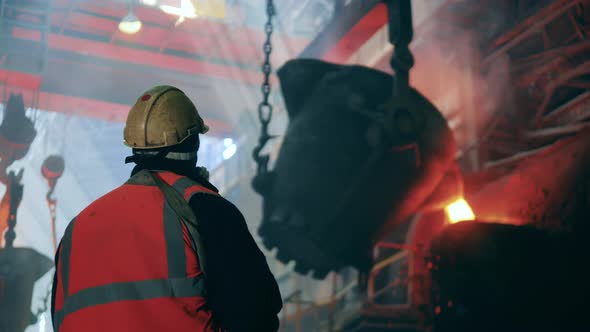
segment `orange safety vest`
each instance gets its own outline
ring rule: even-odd
[[[190,233],[183,221],[179,219],[147,171],[142,171],[134,176],[125,184],[97,200],[81,212],[67,227],[58,252],[57,281],[54,308],[54,331],[59,332],[85,332],[176,331],[207,332],[215,330],[211,311],[207,308],[203,274],[199,266],[198,256],[193,249]],[[159,172],[154,174],[181,193],[187,201],[196,193],[218,194],[190,179],[170,172]]]

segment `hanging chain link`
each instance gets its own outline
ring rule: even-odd
[[[274,28],[272,23],[272,19],[275,14],[273,0],[267,0],[266,12],[267,14],[267,20],[264,28],[266,35],[266,39],[263,45],[263,49],[265,57],[262,69],[264,76],[264,80],[262,84],[261,90],[263,98],[258,107],[258,118],[261,125],[261,131],[257,147],[253,150],[253,157],[257,165],[257,176],[268,172],[268,167],[269,155],[261,155],[261,151],[269,140],[273,138],[268,132],[268,128],[272,118],[273,112],[273,108],[269,101],[271,91],[270,78],[272,71],[272,67],[270,62],[270,58],[272,51],[271,37]]]
[[[56,199],[52,199],[49,193],[48,194],[46,198],[50,214],[50,218],[52,235],[52,240],[54,251],[54,253],[57,249],[57,244],[56,223],[56,209],[57,201]]]
[[[410,76],[409,72],[414,65],[414,57],[409,47],[414,35],[413,26],[411,0],[383,0],[387,6],[389,27],[389,41],[394,47],[394,51],[390,60],[390,64],[395,74],[393,85],[392,97],[385,105],[385,112],[382,119],[385,131],[391,143],[398,145],[405,145],[416,142],[425,124],[425,118],[420,108],[416,107],[415,103],[411,96]]]

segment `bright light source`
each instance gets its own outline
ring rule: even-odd
[[[141,28],[142,24],[140,21],[130,22],[125,22],[121,21],[119,25],[119,30],[124,33],[129,34],[134,34],[138,32]]]
[[[190,0],[196,10],[198,16],[202,16],[212,18],[220,19],[224,19],[226,15],[226,0]]]
[[[119,24],[119,30],[124,33],[129,34],[134,34],[138,32],[141,28],[142,26],[142,22],[135,16],[131,10],[129,12],[122,20]]]
[[[461,221],[474,220],[475,216],[470,206],[465,200],[462,198],[448,205],[445,209],[447,215],[449,219],[450,223],[456,223]]]
[[[179,19],[189,18],[193,18],[197,17],[197,13],[193,5],[190,0],[181,0],[181,7],[177,7],[166,5],[160,5],[160,9],[164,12],[171,15],[179,16]]]
[[[149,6],[153,6],[157,5],[157,0],[141,0],[141,2],[145,5]]]
[[[223,143],[226,148],[233,144],[233,140],[230,138],[225,138],[223,141]]]
[[[228,160],[229,159],[235,154],[237,150],[237,146],[234,144],[230,144],[223,152],[223,156],[224,160]]]
[[[178,16],[184,18],[193,18],[197,17],[196,11],[193,9],[192,11],[176,7],[166,5],[162,5],[161,7],[160,5],[160,9],[167,14]]]

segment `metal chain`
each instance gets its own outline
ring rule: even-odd
[[[57,245],[56,224],[56,210],[57,200],[51,198],[51,194],[49,192],[46,198],[50,214],[50,218],[52,235],[52,242],[54,250],[54,253],[57,249]]]
[[[18,207],[22,199],[23,190],[23,186],[21,183],[22,178],[24,169],[22,169],[17,173],[10,171],[8,177],[7,191],[10,190],[9,205],[9,213],[7,222],[8,228],[4,235],[5,239],[5,248],[13,247],[13,243],[16,236],[14,229],[17,223],[17,213]]]
[[[410,96],[411,94],[410,78],[409,73],[414,64],[414,57],[409,46],[413,38],[413,25],[411,0],[383,0],[387,6],[389,27],[389,41],[394,47],[394,51],[390,60],[390,64],[395,74],[392,95],[392,99],[386,104],[384,117],[382,118],[385,130],[391,142],[395,141],[399,144],[404,145],[417,140],[419,135],[425,124],[425,119],[421,111],[415,107]]]
[[[414,65],[414,58],[410,50],[409,45],[413,38],[413,26],[411,0],[385,0],[388,9],[389,31],[389,38],[390,42],[394,47],[394,51],[390,60],[390,64],[395,73],[394,96],[398,98],[403,98],[407,96],[409,92],[409,71]]]
[[[258,107],[258,116],[261,127],[260,135],[257,147],[253,150],[253,157],[257,165],[257,175],[263,174],[268,172],[268,167],[269,155],[261,155],[261,151],[269,140],[273,138],[268,132],[268,127],[271,121],[273,113],[273,107],[269,102],[269,98],[271,91],[270,78],[272,71],[272,67],[270,62],[270,58],[272,51],[271,37],[274,28],[272,23],[272,19],[275,14],[273,0],[267,0],[266,13],[267,11],[267,20],[264,28],[266,35],[266,39],[263,45],[263,49],[265,57],[262,69],[264,76],[264,80],[261,87],[263,98]]]

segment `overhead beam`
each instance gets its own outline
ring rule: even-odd
[[[175,26],[175,16],[163,13],[161,10],[142,6],[135,8],[135,13],[143,22],[142,29],[135,34],[129,35],[119,32],[117,26],[127,11],[124,6],[114,3],[107,6],[93,6],[89,1],[84,1],[67,19],[68,29],[64,32],[81,32],[92,33],[104,39],[108,39],[111,43],[135,45],[139,48],[151,48],[152,52],[185,56],[193,56],[198,59],[218,64],[252,70],[258,70],[262,57],[261,46],[265,37],[262,25],[257,29],[243,26],[230,28],[227,24],[213,20],[193,19],[186,19],[181,25]],[[309,43],[310,39],[286,34],[280,31],[274,31],[273,38],[275,46],[273,50],[273,60],[280,63],[296,55],[288,50],[294,48],[298,52]],[[53,22],[55,30],[67,20],[62,12],[53,16]],[[223,47],[231,44],[232,48]],[[291,47],[283,47],[286,43]]]
[[[56,112],[114,122],[125,122],[128,113],[130,109],[130,105],[119,104],[91,99],[50,93],[41,91],[38,96],[38,103],[37,108],[41,110]],[[205,121],[210,128],[209,134],[213,136],[227,136],[227,133],[231,130],[227,124],[217,120],[205,119]],[[32,92],[24,92],[25,97]]]
[[[508,31],[504,33],[498,37],[491,43],[491,47],[497,48],[509,43],[520,35],[527,32],[531,27],[537,25],[541,18],[547,17],[548,14],[555,14],[558,10],[558,16],[562,6],[567,5],[578,4],[581,0],[557,0],[552,2],[544,8],[540,8],[537,12],[520,22],[519,24]]]
[[[387,18],[385,16],[382,26],[377,29],[362,45],[358,45],[357,49],[354,53],[350,55],[347,62],[351,64],[358,64],[387,71],[391,70],[389,62],[393,50],[393,46],[389,41],[389,32]],[[428,43],[428,38],[432,33],[439,21],[438,17],[446,10],[452,0],[437,1],[427,0],[413,0],[412,4],[414,31],[414,38],[411,45],[414,52],[418,52],[420,45]],[[382,15],[387,15],[386,8],[382,8]],[[378,10],[377,6],[374,10]],[[351,31],[351,34],[355,32]]]
[[[0,69],[0,85],[2,88],[13,87],[29,90],[36,90],[41,86],[42,80],[41,76],[32,74],[12,71],[10,70]]]
[[[184,73],[221,78],[241,82],[247,84],[259,85],[261,82],[261,73],[253,71],[244,70],[237,68],[182,57],[126,47],[102,42],[50,33],[48,40],[49,49],[64,50],[83,55],[90,55],[116,61],[138,64]],[[36,40],[38,36],[35,31],[24,29],[14,29],[13,36],[17,38],[32,40]]]
[[[325,60],[340,63],[345,62],[356,52],[376,33],[387,24],[388,19],[386,6],[382,3],[379,3],[360,20],[328,51],[324,57]]]
[[[114,122],[124,122],[131,106],[123,104],[87,98],[73,96],[69,96],[62,94],[38,90],[39,85],[39,81],[37,76],[12,71],[0,70],[0,85],[4,85],[10,92],[21,93],[24,99],[27,103],[26,107],[31,107],[46,111],[56,112]],[[205,121],[211,129],[210,134],[213,136],[226,136],[231,130],[230,126],[225,122],[214,119],[206,118]]]
[[[383,5],[380,0],[356,0],[345,6],[339,7],[335,12],[332,19],[324,29],[303,51],[299,56],[301,58],[323,58],[332,61],[344,61],[351,55],[385,23],[387,19],[387,12],[383,13]],[[384,21],[382,16],[385,16]]]
[[[299,56],[303,58],[321,58],[328,61],[343,63],[349,62],[353,56],[357,55],[375,38],[387,40],[387,10],[384,4],[379,1],[368,1],[361,3],[353,3],[334,15],[334,19]],[[440,11],[443,5],[439,3],[433,5],[425,1],[421,1],[412,3],[420,12],[415,13],[415,28],[424,29],[423,22],[436,11]],[[372,55],[370,63],[365,65],[374,66],[391,53],[392,47],[387,41],[385,47],[376,55]],[[385,38],[376,34],[385,33]]]
[[[549,23],[579,4],[582,0],[559,0],[538,12],[513,29],[497,39],[493,44],[497,48],[486,57],[483,61],[483,68],[488,67],[496,59],[516,45],[518,44],[533,34],[538,32]]]
[[[574,134],[583,130],[590,127],[590,123],[576,123],[578,124],[573,124],[565,126],[548,128],[541,129],[537,130],[527,131],[523,133],[524,138],[530,139],[545,138],[550,138],[563,135]]]

